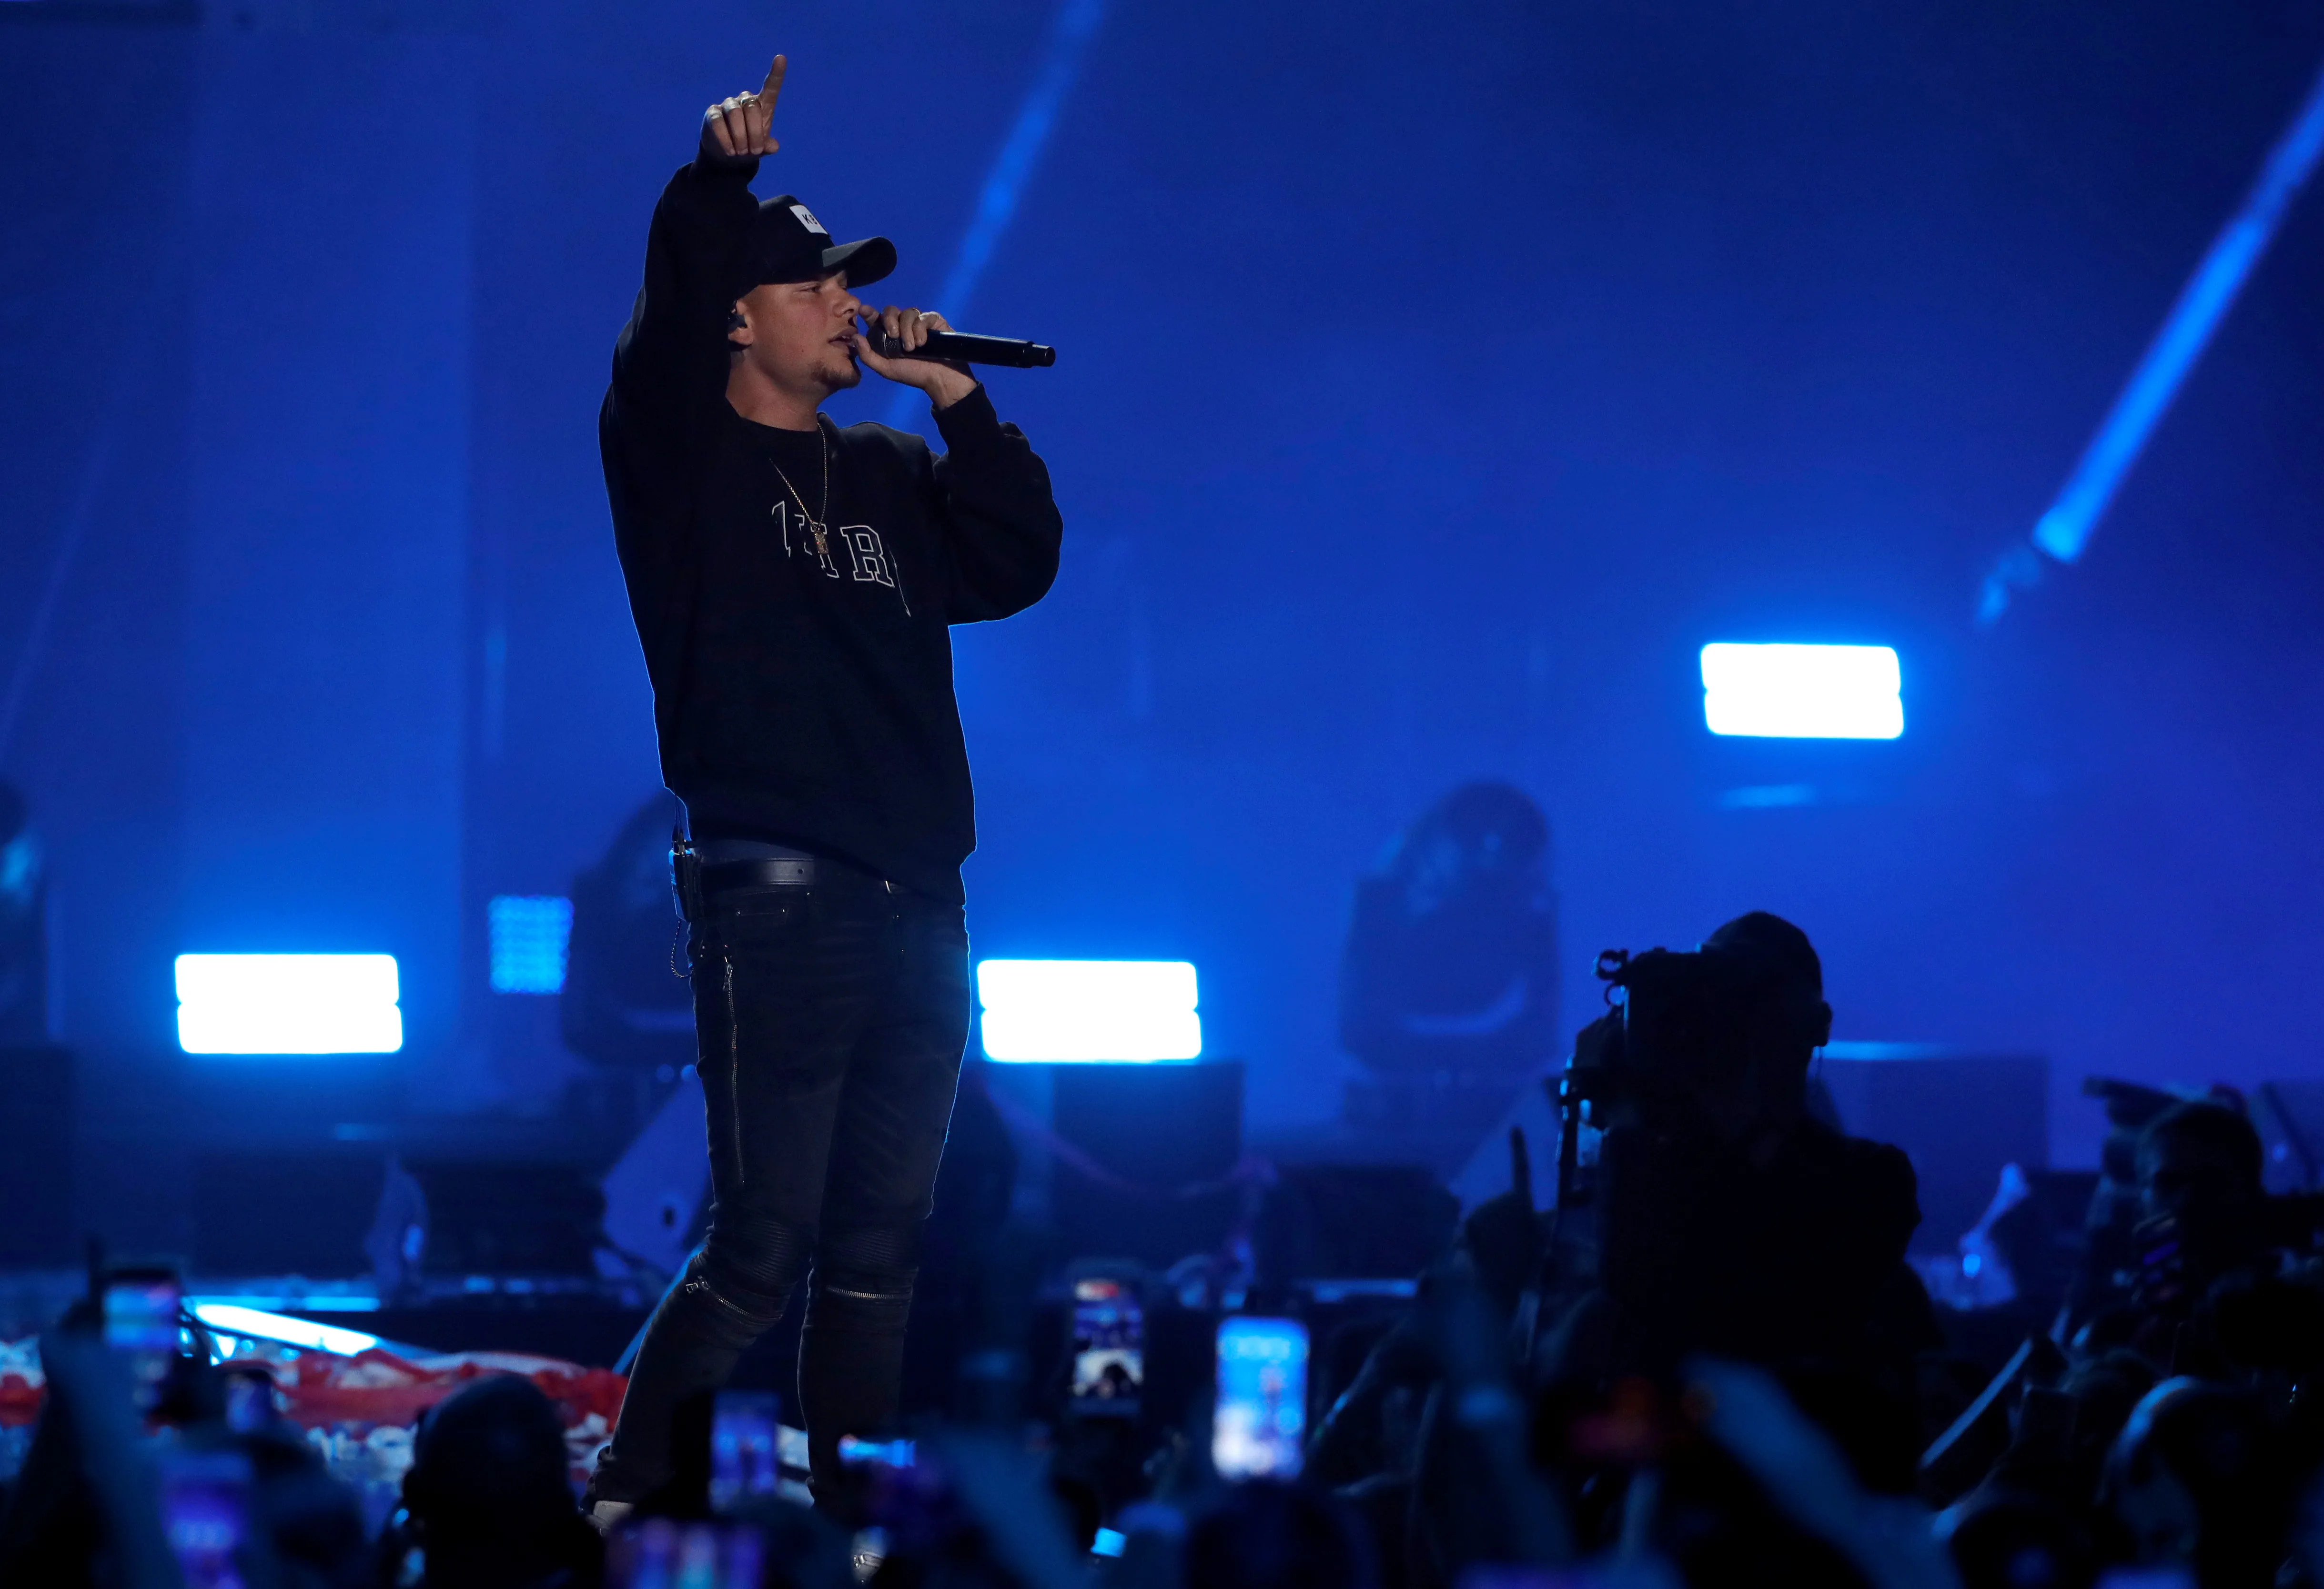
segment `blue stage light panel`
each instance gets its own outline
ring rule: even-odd
[[[401,1051],[402,1034],[397,962],[386,954],[185,954],[174,962],[180,1047],[188,1053],[222,1055],[383,1053]]]
[[[1706,723],[1712,733],[1724,736],[1882,739],[1897,739],[1904,730],[1900,666],[1895,652],[1888,647],[1826,645],[1717,643],[1704,647],[1700,656]]]
[[[981,962],[976,970],[984,1052],[995,1061],[1149,1062],[1194,1060],[1203,1052],[1194,966],[1182,961],[1044,960],[991,960]]]
[[[558,896],[495,896],[489,901],[490,986],[496,994],[551,995],[560,993],[566,978],[572,914],[571,900]]]

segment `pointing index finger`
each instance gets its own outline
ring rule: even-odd
[[[787,68],[786,57],[778,53],[773,59],[759,95],[770,112],[779,96]]]

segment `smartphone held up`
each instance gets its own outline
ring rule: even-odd
[[[1075,1410],[1084,1415],[1135,1417],[1139,1410],[1146,1375],[1143,1309],[1134,1286],[1122,1279],[1082,1277],[1074,1282],[1072,1323],[1073,1341],[1071,1395]]]
[[[1305,1324],[1293,1318],[1230,1316],[1218,1325],[1215,1355],[1216,1391],[1213,1420],[1213,1465],[1221,1477],[1231,1480],[1260,1477],[1292,1478],[1299,1474],[1305,1433],[1309,1341]]]

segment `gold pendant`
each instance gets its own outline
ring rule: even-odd
[[[814,541],[817,556],[828,558],[827,528],[824,525],[808,519],[807,528]]]

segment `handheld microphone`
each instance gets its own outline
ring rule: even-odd
[[[908,354],[899,340],[875,327],[869,334],[871,345],[882,358],[912,357],[1026,368],[1053,366],[1056,359],[1054,347],[1020,340],[942,331],[930,331],[923,346]]]

